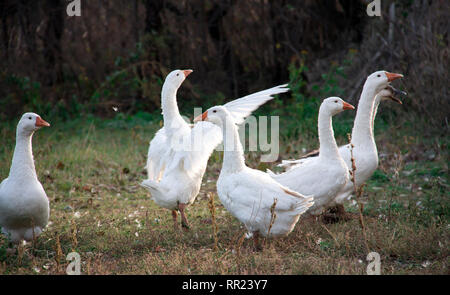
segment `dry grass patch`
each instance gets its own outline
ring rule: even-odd
[[[332,224],[302,219],[287,238],[264,240],[262,252],[255,252],[252,241],[243,238],[245,231],[242,225],[225,210],[215,193],[215,185],[221,166],[221,153],[216,152],[210,160],[200,193],[194,205],[186,210],[193,228],[188,232],[174,232],[170,212],[155,205],[137,184],[145,177],[144,169],[148,142],[157,126],[124,128],[117,128],[101,122],[80,124],[74,121],[74,126],[60,126],[56,123],[50,129],[38,131],[34,139],[34,151],[38,175],[49,197],[51,206],[50,224],[36,242],[23,247],[21,254],[6,254],[7,242],[4,236],[0,236],[0,274],[64,274],[68,263],[65,259],[68,253],[75,251],[81,255],[82,272],[88,274],[366,274],[367,255],[358,219]],[[437,150],[433,142],[406,140],[398,133],[380,135],[378,146],[381,156],[380,167],[367,185],[362,196],[368,247],[381,255],[381,270],[383,274],[447,274],[449,261],[448,153],[444,150]],[[5,145],[0,148],[0,160],[7,164],[0,167],[0,179],[8,175],[14,143],[14,132],[4,128],[1,133],[7,135]],[[290,151],[313,147],[303,142],[290,142],[289,152],[282,147],[282,159],[294,156]],[[420,151],[434,150],[438,156],[429,161],[427,154],[418,154],[414,147],[420,143]],[[259,167],[258,158],[253,154],[246,157],[250,167]],[[346,210],[357,213],[356,204],[348,202]],[[210,195],[214,198],[214,218],[211,214]],[[448,143],[444,140],[440,145],[443,149]],[[215,240],[214,224],[218,227]]]

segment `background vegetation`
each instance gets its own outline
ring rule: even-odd
[[[241,239],[244,229],[221,205],[215,193],[215,185],[221,165],[221,154],[217,151],[211,157],[200,194],[195,204],[187,210],[193,229],[187,233],[173,231],[169,212],[156,206],[137,184],[145,177],[144,167],[149,140],[161,125],[160,91],[165,75],[172,70],[190,68],[194,70],[180,89],[178,99],[183,114],[192,117],[193,106],[209,107],[252,92],[290,81],[291,92],[258,109],[259,114],[280,116],[280,160],[274,163],[260,163],[258,153],[246,153],[246,161],[252,168],[273,168],[282,159],[297,157],[318,146],[316,130],[318,106],[324,97],[338,95],[356,105],[365,79],[369,73],[382,69],[404,74],[406,78],[394,82],[396,87],[409,92],[401,106],[386,101],[380,108],[375,130],[381,165],[365,188],[363,199],[369,248],[382,254],[382,273],[448,273],[449,233],[448,115],[450,108],[448,81],[448,22],[450,11],[448,1],[382,0],[382,17],[366,16],[367,1],[334,0],[278,1],[190,0],[82,1],[82,17],[67,17],[65,10],[68,2],[61,0],[35,1],[0,1],[0,163],[0,179],[7,177],[13,152],[17,120],[24,111],[34,111],[52,124],[51,128],[40,130],[34,137],[33,148],[38,174],[51,202],[51,222],[41,237],[12,256],[7,254],[7,241],[0,236],[0,273],[65,273],[65,255],[74,250],[82,255],[82,272],[94,274],[127,273],[218,273],[222,274],[271,273],[278,274],[365,273],[367,253],[358,221],[326,224],[301,220],[289,237],[279,240],[267,240],[264,251],[256,254],[249,241]],[[348,111],[334,118],[334,128],[339,144],[345,143],[356,113]],[[218,229],[218,249],[214,251],[213,223],[208,204],[211,196],[215,198],[215,213]],[[346,204],[348,211],[356,212],[355,202]]]
[[[449,1],[382,1],[382,17],[367,17],[365,1],[336,0],[302,1],[232,1],[199,0],[187,1],[155,0],[112,1],[82,1],[82,17],[70,17],[66,15],[66,0],[43,1],[7,0],[1,2],[0,61],[0,120],[13,119],[26,110],[32,110],[55,117],[66,119],[89,113],[109,117],[115,116],[111,106],[116,106],[127,115],[139,112],[160,112],[160,88],[166,73],[177,68],[191,68],[195,70],[180,90],[181,107],[191,112],[193,106],[208,106],[286,81],[293,77],[302,81],[296,88],[301,95],[294,96],[294,103],[320,99],[327,95],[341,95],[352,102],[357,101],[365,77],[372,72],[382,69],[403,73],[406,78],[399,85],[410,93],[410,98],[401,109],[429,122],[436,128],[447,127],[448,94],[448,29]],[[289,101],[286,105],[292,105],[295,112],[297,106]],[[315,91],[317,86],[322,87],[320,92]]]

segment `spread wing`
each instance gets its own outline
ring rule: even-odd
[[[219,127],[209,122],[200,121],[195,124],[190,133],[188,141],[191,143],[191,148],[183,152],[175,154],[171,166],[166,169],[170,170],[180,165],[187,173],[194,174],[204,171],[208,160],[213,151],[222,141],[222,132]],[[284,84],[252,94],[243,97],[229,102],[224,105],[230,112],[237,124],[244,122],[245,117],[249,115],[261,105],[274,98],[273,95],[290,91],[286,84]]]
[[[248,116],[261,105],[274,98],[273,95],[286,92],[290,90],[287,84],[283,84],[272,88],[257,92],[229,102],[224,105],[230,113],[231,113],[236,124],[240,124],[244,122],[245,118]]]
[[[209,158],[213,151],[222,141],[222,133],[220,128],[209,122],[198,122],[188,131],[184,129],[176,134],[168,134],[163,128],[158,131],[150,144],[148,155],[147,166],[148,178],[152,180],[159,181],[165,173],[169,173],[174,169],[181,169],[190,175],[203,174]],[[274,98],[273,95],[290,91],[286,84],[284,84],[236,99],[224,105],[230,112],[233,116],[237,124],[244,122],[246,116],[266,102]],[[175,144],[182,142],[182,144],[176,147]]]

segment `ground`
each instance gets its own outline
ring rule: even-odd
[[[38,131],[33,138],[33,148],[37,172],[50,200],[51,213],[49,225],[36,241],[23,246],[14,254],[7,252],[8,244],[4,236],[0,237],[0,274],[64,274],[67,266],[66,255],[76,250],[81,256],[81,271],[85,274],[365,274],[368,263],[366,259],[368,252],[375,251],[381,255],[381,274],[448,274],[449,254],[449,202],[448,139],[445,135],[423,136],[413,128],[388,126],[377,132],[377,143],[380,156],[380,167],[365,187],[362,197],[368,249],[367,250],[358,219],[330,224],[314,220],[300,220],[291,234],[285,238],[264,240],[263,251],[254,251],[252,241],[244,238],[245,231],[242,225],[225,210],[217,197],[215,185],[221,166],[221,153],[216,151],[211,158],[199,196],[187,212],[191,225],[191,231],[174,231],[170,211],[157,207],[149,197],[149,193],[138,185],[145,176],[145,166],[148,143],[159,126],[155,123],[114,120],[106,121],[88,117],[82,119],[54,123],[51,127]],[[8,176],[14,146],[15,122],[0,125],[1,138],[5,139],[5,144],[0,147],[0,180]],[[281,159],[291,158],[318,145],[313,135],[306,139],[296,141],[281,139]],[[248,153],[245,158],[249,166],[260,169],[275,168],[276,163],[260,164],[258,153]],[[354,200],[346,204],[347,211],[356,213],[358,207]],[[214,219],[209,205],[211,195],[214,199]],[[217,225],[217,240],[213,233]],[[344,144],[344,137],[338,140]]]

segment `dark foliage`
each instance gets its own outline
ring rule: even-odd
[[[321,82],[332,90],[339,88],[341,93],[315,92],[316,96],[336,94],[353,99],[358,97],[364,77],[376,70],[383,69],[405,73],[404,88],[415,98],[403,108],[431,117],[436,126],[446,125],[446,114],[442,111],[449,108],[448,89],[448,28],[449,4],[445,1],[396,1],[394,17],[388,15],[392,1],[382,1],[383,17],[367,17],[366,10],[367,1],[338,0],[272,1],[199,0],[181,1],[166,0],[100,1],[82,1],[81,17],[70,17],[65,13],[68,2],[61,0],[35,1],[21,1],[3,0],[0,5],[1,24],[0,119],[14,118],[26,109],[68,118],[83,112],[113,117],[112,106],[118,107],[124,113],[160,111],[160,88],[165,75],[174,68],[191,68],[195,71],[180,90],[181,107],[187,108],[196,105],[207,106],[288,80],[302,65],[310,69],[300,71],[303,87],[297,87],[306,100]],[[326,74],[331,72],[341,73],[332,79]],[[424,108],[424,101],[434,101],[433,105]]]

